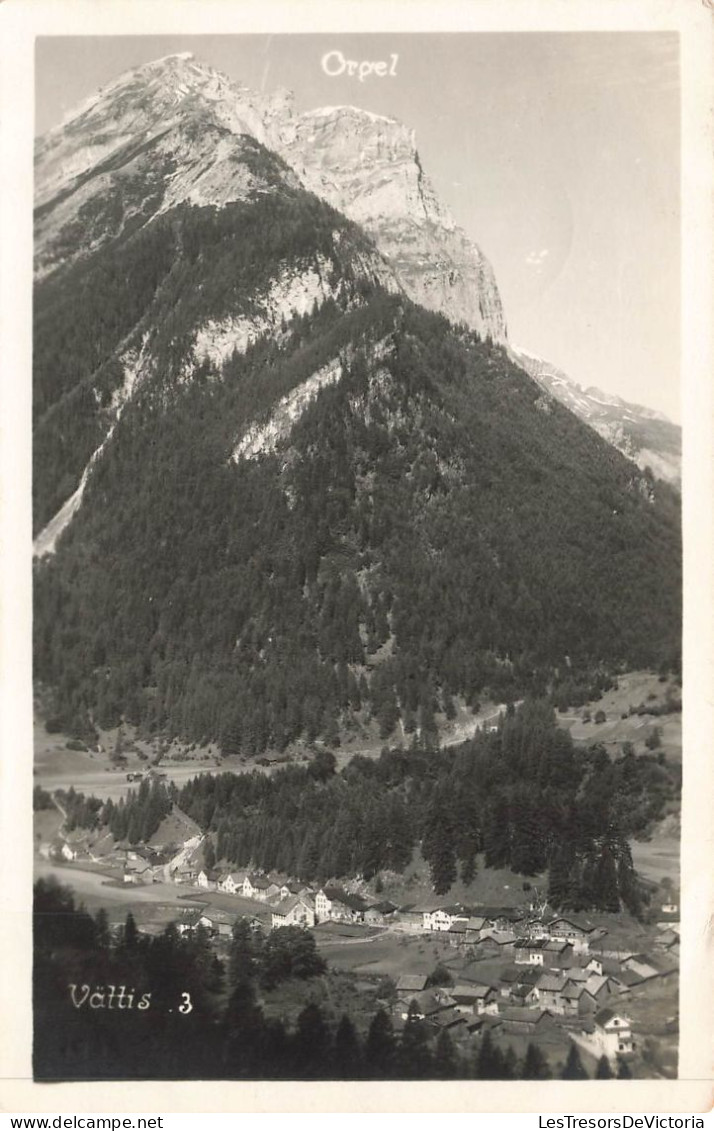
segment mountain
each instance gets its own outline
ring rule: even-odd
[[[55,694],[55,723],[83,735],[123,718],[151,733],[161,731],[255,755],[303,737],[336,743],[349,728],[432,737],[439,718],[453,713],[454,697],[508,699],[558,688],[577,698],[624,665],[676,665],[679,645],[679,513],[676,493],[636,467],[541,389],[508,355],[487,282],[468,319],[462,316],[463,278],[453,265],[454,320],[415,301],[442,270],[446,247],[467,257],[478,277],[478,254],[449,222],[420,171],[409,132],[350,109],[296,117],[285,96],[256,96],[185,57],[173,57],[125,75],[38,144],[37,273],[34,328],[35,673]],[[433,305],[452,301],[436,288]],[[395,183],[381,187],[393,165]]]
[[[492,268],[480,250],[457,227],[423,171],[415,143],[414,132],[397,121],[353,107],[324,108],[303,114],[295,113],[292,96],[284,90],[266,96],[238,84],[187,54],[176,55],[136,68],[93,97],[39,142],[36,153],[36,260],[40,277],[76,253],[75,233],[86,232],[95,248],[120,233],[182,202],[220,205],[245,198],[246,192],[260,189],[248,164],[240,161],[241,138],[250,137],[280,155],[303,185],[362,226],[391,265],[405,293],[428,308],[444,312],[500,343],[506,340],[504,316]]]
[[[551,395],[567,407],[643,470],[648,467],[658,477],[679,488],[681,478],[681,428],[662,414],[640,405],[629,403],[618,397],[593,387],[584,389],[561,370],[550,363],[516,346],[511,346],[510,351],[515,360]]]

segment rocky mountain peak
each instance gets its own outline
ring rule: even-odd
[[[298,114],[289,91],[255,92],[184,52],[134,68],[97,93],[39,141],[36,150],[36,204],[40,209],[62,204],[52,223],[38,228],[38,266],[49,271],[61,261],[55,249],[68,243],[61,231],[74,224],[92,196],[103,195],[115,175],[136,161],[137,150],[160,143],[169,203],[222,204],[251,192],[252,183],[239,168],[239,153],[222,136],[237,138],[247,135],[277,154],[292,168],[302,184],[362,226],[391,265],[404,291],[415,301],[465,323],[496,342],[505,342],[507,330],[492,268],[477,246],[458,228],[423,171],[412,129],[395,119],[352,106],[324,107]],[[146,176],[156,181],[157,162],[152,158]],[[186,141],[186,125],[192,121],[200,127]],[[241,182],[236,189],[230,185],[231,174]],[[219,173],[210,171],[216,161],[222,162]],[[184,182],[191,186],[182,198]],[[48,255],[46,244],[56,245]]]

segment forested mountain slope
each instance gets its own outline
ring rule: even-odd
[[[679,660],[680,516],[676,494],[638,469],[541,389],[497,342],[504,334],[499,304],[486,276],[453,304],[426,261],[448,266],[445,247],[476,262],[422,175],[410,133],[391,120],[338,108],[296,119],[284,100],[253,94],[183,57],[172,57],[124,76],[39,143],[34,358],[35,672],[55,694],[57,723],[83,735],[121,720],[253,756],[303,737],[337,742],[345,726],[375,720],[380,734],[436,735],[435,715],[453,713],[453,697],[508,699],[561,686],[589,688],[622,666],[674,666]],[[339,152],[354,156],[356,140],[381,157],[376,183],[358,162],[339,173]],[[389,193],[381,191],[385,153],[399,161]],[[410,301],[414,294],[454,315],[453,322]],[[319,143],[313,171],[306,166],[312,129]]]
[[[676,501],[558,404],[543,405],[540,389],[500,351],[376,286],[369,295],[363,282],[360,305],[329,299],[314,314],[293,319],[279,340],[269,338],[226,360],[219,378],[207,366],[188,383],[174,380],[181,363],[167,344],[163,362],[131,399],[87,486],[85,500],[55,556],[40,562],[36,578],[37,676],[58,688],[58,704],[78,726],[77,714],[91,707],[106,724],[123,715],[150,730],[165,728],[193,739],[218,738],[224,749],[258,753],[270,745],[281,747],[298,735],[336,737],[338,723],[368,705],[386,737],[401,718],[406,728],[433,726],[433,715],[452,695],[510,697],[526,689],[543,692],[556,671],[573,678],[601,667],[675,663],[678,647],[678,517]],[[257,424],[269,430],[281,398],[312,380],[315,390],[286,428],[284,417],[274,440],[243,455],[241,442]],[[334,377],[322,386],[313,378],[331,365]]]

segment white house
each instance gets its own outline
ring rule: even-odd
[[[452,926],[455,922],[463,922],[465,926],[468,921],[468,916],[463,915],[460,911],[446,908],[439,908],[432,910],[423,912],[423,929],[430,931],[449,931]]]
[[[618,1055],[626,1055],[633,1052],[634,1048],[630,1019],[625,1015],[607,1007],[595,1014],[593,1021],[578,1034],[573,1033],[573,1038],[595,1056],[605,1056],[610,1060],[615,1060]]]
[[[277,885],[271,883],[263,876],[252,874],[247,874],[243,882],[242,893],[245,898],[263,901],[267,901],[269,897],[271,886],[275,893],[279,890]]]
[[[197,878],[197,885],[206,890],[215,890],[218,888],[219,876],[217,872],[203,867],[199,872]]]
[[[231,872],[220,881],[218,886],[220,890],[233,895],[237,894],[242,894],[244,880],[245,878],[242,874],[235,872]]]
[[[279,903],[272,912],[271,923],[273,928],[292,925],[298,925],[312,928],[315,924],[315,911],[310,902],[301,896],[290,896]]]

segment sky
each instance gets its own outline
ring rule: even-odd
[[[457,222],[490,258],[501,293],[511,342],[554,363],[583,386],[595,386],[680,419],[680,111],[678,35],[667,32],[553,32],[424,34],[74,37],[38,38],[36,48],[36,133],[56,125],[73,106],[129,68],[174,52],[187,51],[248,86],[266,91],[285,86],[295,92],[298,110],[350,103],[401,120],[414,128],[421,163]],[[383,76],[327,75],[321,61],[328,52],[341,52],[345,60],[387,62],[394,73]],[[332,55],[327,69],[337,70],[338,55]]]

